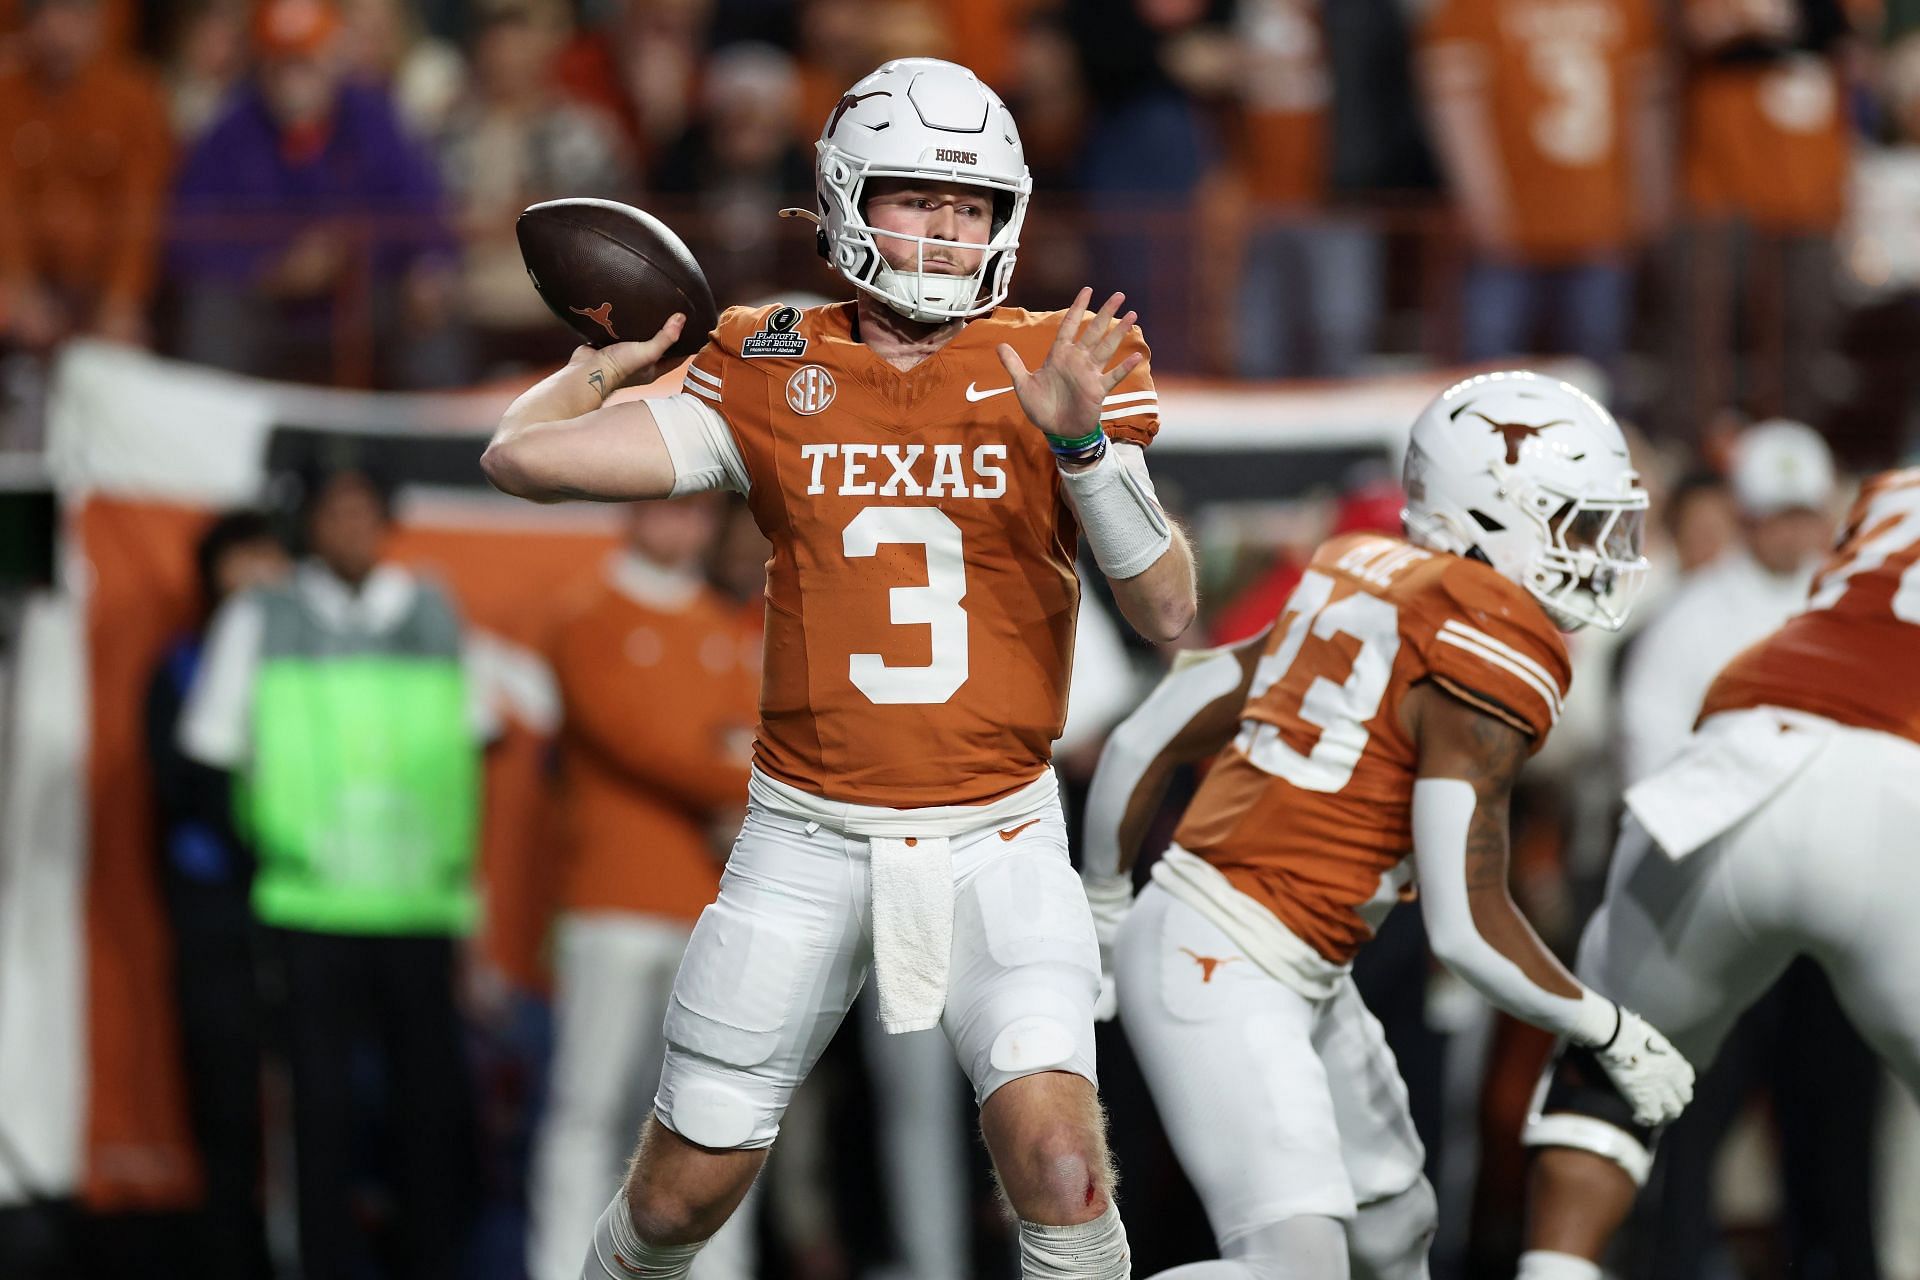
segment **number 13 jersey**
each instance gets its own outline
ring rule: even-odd
[[[1042,433],[1027,420],[995,351],[1000,342],[1011,344],[1030,370],[1042,365],[1061,316],[1003,307],[968,324],[952,341],[909,371],[897,370],[856,339],[852,303],[811,308],[729,309],[688,369],[684,391],[724,419],[741,474],[710,480],[746,491],[752,514],[772,544],[766,591],[765,669],[755,763],[769,777],[832,801],[903,809],[988,803],[1031,783],[1045,769],[1065,716],[1078,594],[1074,560],[1079,531]],[[1158,430],[1157,400],[1145,361],[1106,397],[1102,426],[1121,445],[1144,447]],[[1136,328],[1115,358],[1146,348]],[[676,450],[677,492],[694,487]]]
[[[1330,962],[1345,964],[1371,936],[1375,905],[1399,883],[1398,867],[1411,851],[1411,803],[1419,753],[1400,716],[1407,691],[1426,680],[1529,733],[1537,750],[1559,715],[1572,677],[1564,641],[1528,592],[1481,562],[1419,548],[1402,539],[1362,534],[1333,539],[1321,546],[1266,641],[1233,742],[1216,760],[1174,835],[1176,845],[1204,858]]]

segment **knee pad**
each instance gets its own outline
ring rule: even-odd
[[[653,1106],[659,1123],[696,1146],[723,1150],[768,1147],[778,1134],[778,1114],[770,1114],[766,1101],[727,1077],[726,1067],[685,1054],[678,1055],[669,1047],[669,1061]]]
[[[1013,1077],[1064,1066],[1071,1062],[1078,1050],[1078,1040],[1072,1028],[1057,1018],[1041,1015],[1019,1017],[1002,1029],[992,1042],[989,1055],[990,1064],[995,1071]]]
[[[1437,1229],[1437,1200],[1430,1184],[1423,1175],[1410,1187],[1396,1195],[1360,1205],[1347,1235],[1355,1280],[1425,1280],[1428,1274],[1428,1254]]]
[[[1130,1255],[1125,1232],[1115,1204],[1110,1200],[1104,1213],[1090,1222],[1067,1226],[1042,1225],[1019,1220],[1018,1228],[1022,1280],[1130,1280]]]
[[[1631,1107],[1614,1086],[1590,1048],[1564,1045],[1544,1071],[1522,1132],[1522,1145],[1529,1147],[1564,1147],[1599,1155],[1615,1163],[1632,1178],[1636,1186],[1644,1186],[1652,1165],[1657,1130],[1634,1123]]]

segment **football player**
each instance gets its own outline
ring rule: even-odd
[[[532,500],[653,498],[716,487],[740,490],[770,541],[764,683],[747,818],[714,902],[696,924],[668,1006],[662,1079],[627,1182],[598,1224],[585,1276],[677,1277],[746,1193],[775,1138],[784,1108],[873,968],[887,1031],[942,1026],[972,1083],[995,1168],[1018,1222],[1024,1276],[1124,1278],[1129,1254],[1113,1201],[1094,1071],[1093,1016],[1100,971],[1090,910],[1071,867],[1049,751],[1063,724],[1077,595],[1074,548],[1084,532],[1125,616],[1150,640],[1177,638],[1195,614],[1192,556],[1156,500],[1142,454],[1159,423],[1146,346],[1117,294],[1091,316],[1086,290],[1064,314],[1004,307],[1032,186],[1014,122],[999,98],[964,67],[924,58],[887,62],[839,100],[817,145],[820,250],[855,292],[841,305],[727,310],[674,397],[605,405],[604,391],[650,374],[682,321],[648,341],[584,350],[508,408],[484,462],[496,486]]]
[[[1223,1259],[1177,1268],[1177,1277],[1423,1277],[1436,1209],[1395,1061],[1348,973],[1354,955],[1415,881],[1434,951],[1497,1007],[1586,1047],[1643,1124],[1669,1121],[1691,1096],[1692,1070],[1642,1018],[1574,980],[1540,942],[1508,894],[1508,797],[1517,774],[1559,717],[1571,671],[1560,629],[1624,623],[1645,570],[1639,539],[1647,502],[1612,416],[1576,388],[1526,371],[1475,376],[1443,392],[1414,422],[1404,470],[1406,538],[1355,533],[1322,544],[1276,622],[1259,636],[1179,665],[1109,740],[1091,787],[1085,877],[1122,1018],[1175,1151],[1206,1208]],[[1136,902],[1130,865],[1176,766],[1219,754]]]
[[[1627,810],[1602,905],[1583,936],[1577,970],[1608,996],[1632,1001],[1665,1030],[1685,1058],[1707,1065],[1740,1015],[1802,954],[1819,962],[1860,1033],[1911,1091],[1920,1096],[1920,962],[1909,899],[1895,887],[1908,879],[1913,832],[1920,829],[1920,468],[1879,475],[1863,488],[1802,612],[1728,663],[1708,690],[1694,734],[1676,759],[1627,791]],[[1572,1047],[1548,1069],[1523,1137],[1536,1150],[1528,1189],[1533,1215],[1519,1273],[1528,1280],[1597,1280],[1601,1255],[1649,1172],[1655,1127],[1623,1103],[1585,1052]]]

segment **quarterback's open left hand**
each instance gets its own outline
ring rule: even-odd
[[[1129,876],[1083,876],[1083,884],[1093,916],[1101,969],[1101,987],[1094,1011],[1095,1021],[1109,1021],[1118,1012],[1112,960],[1114,940],[1133,900],[1133,886]]]
[[[1132,352],[1111,369],[1105,368],[1138,317],[1131,311],[1115,319],[1124,294],[1114,293],[1095,316],[1086,314],[1092,291],[1084,287],[1066,312],[1042,366],[1029,373],[1016,350],[1002,343],[996,350],[1012,381],[1018,398],[1028,418],[1050,436],[1074,440],[1092,433],[1099,425],[1103,399],[1145,359],[1144,352]]]
[[[1619,1024],[1612,1039],[1592,1050],[1611,1080],[1632,1107],[1636,1124],[1658,1127],[1676,1119],[1692,1099],[1695,1073],[1691,1065],[1660,1032],[1633,1011],[1618,1007]]]

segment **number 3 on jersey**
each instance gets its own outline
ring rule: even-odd
[[[1397,608],[1390,602],[1360,590],[1333,601],[1334,581],[1322,573],[1307,571],[1288,603],[1286,629],[1277,647],[1259,661],[1249,692],[1250,703],[1278,685],[1287,693],[1299,686],[1298,717],[1322,730],[1309,752],[1303,754],[1288,745],[1275,725],[1248,720],[1234,742],[1254,765],[1305,790],[1326,793],[1339,792],[1351,778],[1369,741],[1368,723],[1378,714],[1400,646]],[[1313,662],[1294,669],[1309,635],[1327,642],[1343,634],[1359,642],[1344,682],[1313,671]]]
[[[890,588],[890,621],[896,625],[927,625],[931,630],[930,660],[926,665],[892,666],[878,653],[853,653],[848,663],[851,682],[874,704],[937,704],[946,702],[967,680],[969,669],[968,617],[961,605],[967,590],[961,531],[946,514],[934,507],[869,507],[856,516],[843,530],[843,554],[849,558],[873,557],[882,544],[922,545],[926,558],[928,582],[923,586]]]

